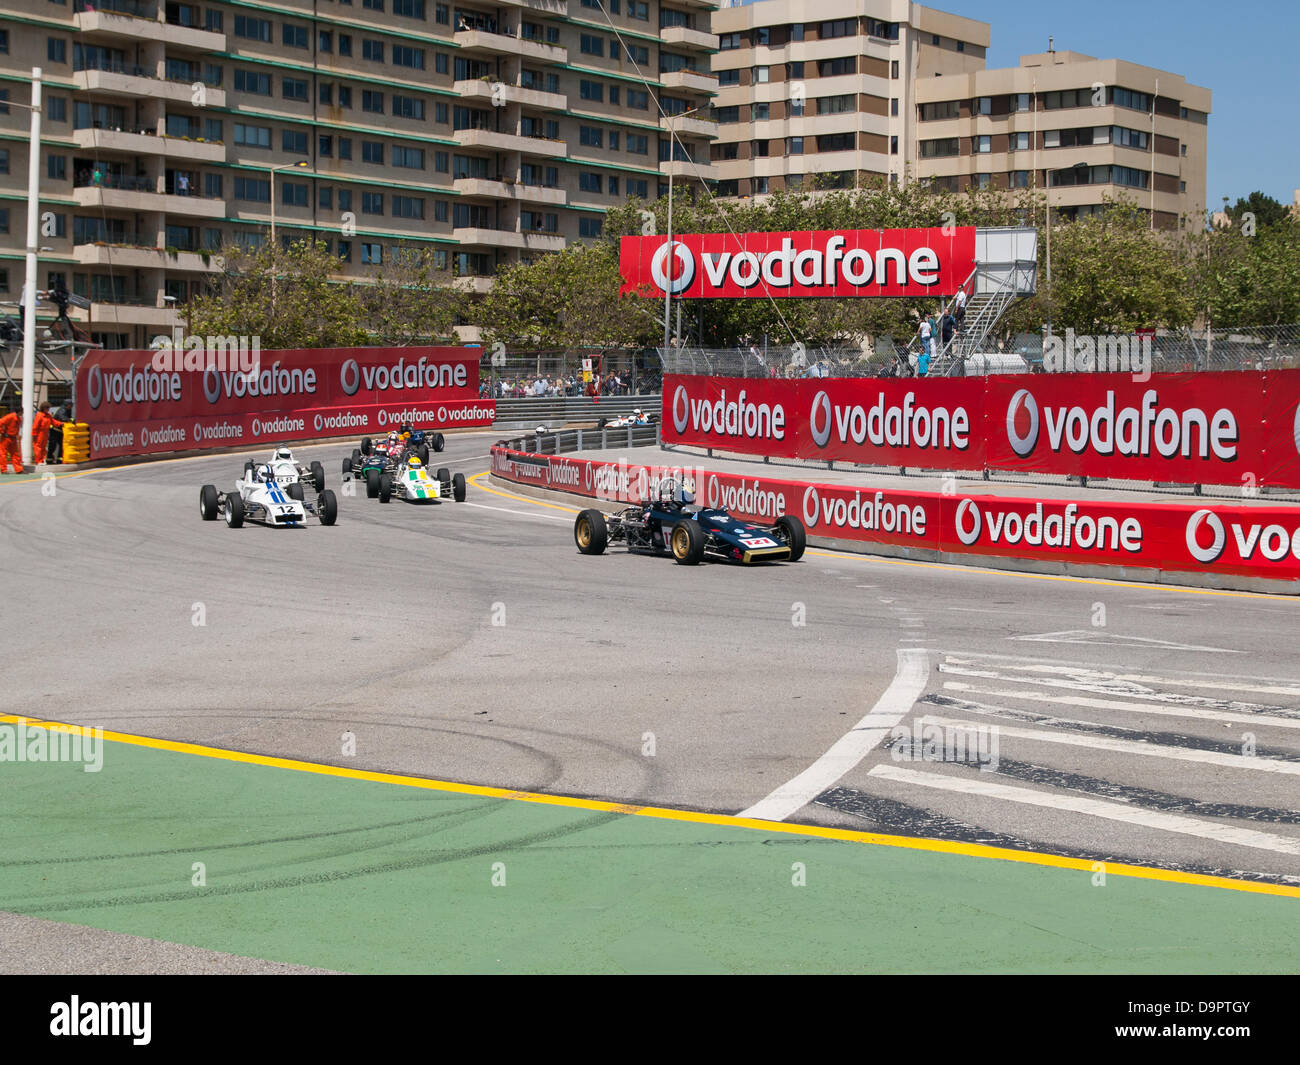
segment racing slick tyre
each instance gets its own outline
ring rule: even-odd
[[[202,485],[200,496],[200,513],[203,521],[214,521],[218,513],[218,492],[214,485]]]
[[[420,460],[422,465],[427,466],[429,458],[429,446],[426,444],[421,444],[418,448],[416,453]]]
[[[789,561],[794,562],[800,560],[804,554],[806,547],[806,531],[800,519],[791,515],[783,515],[776,521],[776,528],[785,534],[791,550]]]
[[[233,529],[240,528],[244,521],[245,511],[242,499],[238,494],[228,494],[225,501],[224,518],[227,525]]]
[[[366,437],[361,440],[360,452],[364,455],[369,455],[372,450],[372,441],[370,437]]]
[[[319,495],[317,502],[317,511],[322,525],[331,526],[336,523],[337,515],[337,500],[333,490],[324,489]]]
[[[380,502],[385,504],[390,502],[392,497],[392,479],[387,473],[379,474],[378,483],[378,498]]]
[[[464,475],[458,472],[452,477],[453,497],[456,502],[464,502],[466,497],[466,481]]]
[[[353,467],[351,460],[346,458],[342,460],[341,475],[343,480],[348,480],[351,478]]]
[[[436,472],[436,479],[439,483],[439,490],[441,494],[443,486],[447,485],[451,480],[451,474],[448,468],[439,468]]]
[[[575,520],[574,533],[575,542],[580,553],[594,555],[602,554],[608,545],[608,529],[604,515],[599,510],[588,509],[580,512]]]
[[[359,448],[354,448],[351,455],[351,459],[354,466],[360,466],[363,456]]]
[[[366,489],[368,498],[377,498],[379,493],[381,473],[378,469],[371,468],[365,471],[366,475]]]
[[[439,433],[435,433],[432,438],[433,442],[433,450],[436,452],[443,452],[445,445],[445,438],[443,434]]]
[[[608,419],[604,417],[600,417],[597,422],[597,428],[601,430],[605,430],[608,420]]]
[[[318,493],[322,492],[325,487],[325,476],[323,466],[319,461],[313,461],[310,466],[315,489]]]
[[[286,486],[286,493],[290,499],[301,502],[305,500],[305,494],[303,484],[299,482],[294,482]]]
[[[670,545],[674,556],[677,562],[684,565],[696,565],[703,559],[706,541],[705,533],[697,522],[689,519],[683,519],[675,524],[671,532]]]

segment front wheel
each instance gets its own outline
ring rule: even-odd
[[[704,531],[696,521],[684,518],[674,526],[671,533],[670,544],[674,556],[677,562],[684,565],[696,565],[704,558],[706,539]]]
[[[436,433],[433,437],[433,448],[435,452],[443,452],[445,445],[445,439],[444,435],[440,433]]]
[[[466,497],[466,481],[463,473],[459,473],[454,474],[452,481],[453,489],[453,497],[456,502],[464,502]]]
[[[594,508],[581,511],[575,520],[574,533],[575,542],[581,554],[598,555],[604,552],[608,543],[608,528],[604,515]]]
[[[224,513],[225,523],[232,529],[240,528],[244,521],[245,511],[242,499],[238,494],[231,494],[226,496],[226,503]]]
[[[334,491],[326,489],[321,492],[317,501],[321,525],[330,526],[336,524],[337,514],[337,501]]]
[[[388,474],[384,473],[379,475],[378,488],[378,498],[381,503],[390,503],[392,496],[392,479]]]
[[[362,454],[368,456],[372,450],[372,440],[368,437],[364,437],[361,442],[360,450]]]
[[[417,454],[420,459],[422,465],[427,466],[429,458],[429,446],[426,444],[421,444],[417,450]]]
[[[325,487],[325,476],[323,466],[319,461],[313,461],[310,466],[315,489],[318,493],[322,492]]]
[[[214,485],[202,485],[200,496],[200,513],[203,521],[214,521],[218,513],[218,492]]]
[[[341,471],[341,476],[343,480],[349,480],[351,477],[353,468],[352,463],[349,459],[346,458],[342,460]]]
[[[436,472],[436,479],[439,483],[439,493],[441,494],[444,486],[448,484],[451,480],[451,474],[448,468],[439,468]]]
[[[290,499],[301,502],[305,500],[305,493],[303,484],[299,481],[286,485],[286,492]]]
[[[783,534],[790,547],[790,562],[801,560],[806,548],[806,531],[800,519],[791,515],[783,515],[777,520],[776,529]]]
[[[381,473],[378,469],[372,468],[366,471],[366,486],[368,498],[377,498],[379,493]]]

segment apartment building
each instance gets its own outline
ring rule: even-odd
[[[720,195],[749,196],[800,186],[813,173],[832,184],[852,187],[867,177],[906,181],[917,122],[915,87],[928,77],[964,75],[984,68],[991,30],[987,24],[898,0],[762,0],[756,3],[716,10],[711,21],[719,43],[713,66],[718,78],[716,109],[718,136],[712,148]]]
[[[220,264],[215,252],[230,243],[256,247],[274,232],[282,243],[308,236],[325,241],[339,259],[339,278],[364,278],[409,247],[431,248],[448,279],[482,292],[497,267],[600,235],[605,211],[630,196],[657,197],[669,178],[709,181],[708,148],[716,127],[696,114],[673,119],[682,143],[674,154],[656,98],[669,116],[706,112],[716,88],[709,0],[292,0],[188,3],[144,0],[0,0],[0,101],[30,102],[30,68],[42,67],[44,86],[40,204],[43,219],[40,288],[59,278],[92,303],[80,316],[97,340],[111,347],[140,346],[175,327],[185,302]],[[23,285],[28,162],[28,110],[0,107],[0,300],[17,301]]]
[[[918,117],[915,152],[908,164],[921,179],[961,192],[970,187],[1038,187],[1048,195],[1054,217],[1076,217],[1103,209],[1105,197],[1123,194],[1153,214],[1157,227],[1174,228],[1182,217],[1201,220],[1207,207],[1207,124],[1212,102],[1210,89],[1187,83],[1183,76],[1124,61],[1055,50],[1021,57],[1019,67],[919,78],[915,88]]]

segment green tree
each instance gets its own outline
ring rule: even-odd
[[[1246,214],[1253,215],[1256,228],[1260,229],[1291,221],[1292,217],[1289,207],[1257,189],[1244,198],[1239,198],[1234,205],[1225,209],[1234,226],[1240,228]]]
[[[452,286],[450,277],[436,266],[435,249],[400,246],[392,250],[388,263],[377,271],[373,284],[358,285],[356,291],[364,320],[371,334],[370,343],[386,346],[405,346],[445,340],[454,342],[454,326],[467,307],[467,295]]]

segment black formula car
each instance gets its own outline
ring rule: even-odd
[[[799,561],[806,548],[806,532],[798,517],[783,515],[771,526],[762,526],[730,516],[726,510],[702,508],[693,505],[693,493],[670,480],[661,484],[658,501],[627,508],[611,516],[594,509],[583,510],[575,519],[574,536],[579,551],[584,554],[602,554],[610,542],[624,542],[630,550],[660,553],[670,552],[679,564],[695,565],[707,557],[747,564],[768,561]]]

